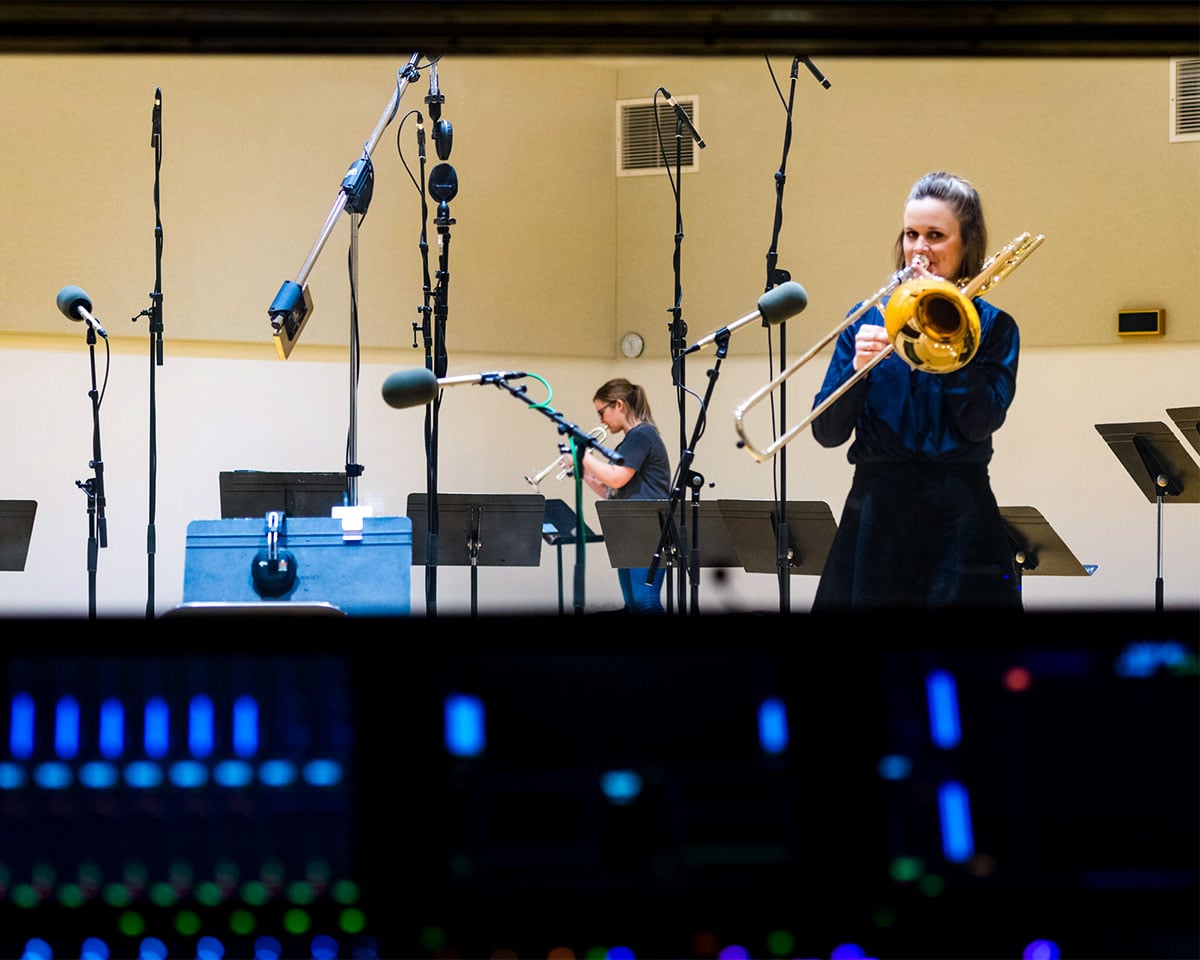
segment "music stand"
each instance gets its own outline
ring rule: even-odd
[[[1166,411],[1171,420],[1175,423],[1181,434],[1190,444],[1196,452],[1200,455],[1200,405],[1191,407],[1169,408]]]
[[[577,544],[578,515],[563,500],[553,499],[545,502],[545,513],[542,530],[543,539],[546,543],[555,547],[557,556],[558,607],[560,615],[564,613],[563,571],[562,547]],[[584,523],[584,532],[585,544],[604,542],[604,537],[595,533]],[[581,606],[581,598],[576,595],[576,607]]]
[[[1163,610],[1163,508],[1165,497],[1170,496],[1174,502],[1200,503],[1200,469],[1165,423],[1159,422],[1137,422],[1117,424],[1096,424],[1097,430],[1148,500],[1157,505],[1157,548],[1156,611]]]
[[[477,571],[479,566],[539,566],[546,498],[540,494],[437,494],[438,524],[437,567],[470,565],[471,589],[471,616],[477,615]],[[412,562],[414,566],[428,566],[428,494],[413,493],[408,496],[408,516],[412,524]]]
[[[0,571],[24,571],[38,502],[31,500],[2,500],[0,504]]]
[[[659,546],[663,527],[670,509],[670,500],[602,500],[596,502],[597,512],[605,538],[612,568],[648,568]],[[737,568],[742,565],[716,501],[703,501],[698,504],[699,546],[699,567]],[[674,524],[666,550],[676,556],[691,549],[691,544],[681,545],[677,543],[679,524]],[[673,600],[669,582],[667,587],[668,605]],[[691,507],[684,507],[688,518],[694,516]],[[667,575],[669,580],[674,564],[668,562]],[[691,612],[698,613],[698,603],[693,603]],[[695,543],[696,534],[694,530],[691,534]]]
[[[777,504],[773,501],[723,499],[716,501],[737,549],[741,565],[747,572],[778,574],[778,555]],[[789,575],[820,575],[838,527],[829,506],[826,502],[788,501],[786,509],[788,541],[792,546],[792,554],[788,559]]]
[[[1019,586],[1024,575],[1077,576],[1089,576],[1090,572],[1080,562],[1043,516],[1036,508],[1028,506],[1010,506],[999,508],[1013,551],[1013,555]]]
[[[272,511],[279,511],[290,517],[331,517],[333,508],[343,506],[347,501],[347,481],[345,473],[329,472],[279,472],[244,470],[224,471],[219,474],[219,484],[222,519],[260,518]]]

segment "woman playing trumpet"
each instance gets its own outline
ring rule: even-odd
[[[652,418],[649,402],[644,388],[625,379],[613,379],[602,385],[593,396],[596,413],[609,435],[624,433],[624,438],[614,450],[623,457],[621,465],[611,463],[589,450],[581,459],[584,483],[601,498],[639,500],[670,499],[671,471],[666,447]],[[649,568],[618,569],[618,575],[627,614],[664,614],[661,597],[665,571],[660,568],[652,585],[645,584]],[[564,469],[574,469],[571,454],[564,454],[561,460]]]
[[[993,453],[992,434],[1002,426],[1015,392],[1019,347],[1018,327],[1011,316],[977,297],[981,345],[969,364],[945,374],[914,370],[895,352],[883,359],[812,422],[814,438],[824,447],[838,447],[854,436],[846,457],[855,467],[852,484],[814,599],[813,610],[860,608],[920,608],[979,607],[1020,609],[1021,601],[1012,550],[990,484],[988,466]],[[933,172],[919,179],[908,195],[896,248],[897,269],[915,264],[914,276],[966,280],[980,271],[987,250],[987,235],[980,197],[969,181],[945,172]],[[841,333],[814,408],[889,344],[880,304]]]

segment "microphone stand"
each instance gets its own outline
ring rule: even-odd
[[[395,91],[364,147],[363,154],[351,166],[343,179],[339,193],[315,244],[294,280],[284,281],[269,310],[278,355],[284,360],[289,356],[312,312],[312,299],[305,281],[341,214],[345,212],[351,213],[351,236],[348,256],[351,288],[350,370],[350,405],[345,468],[347,481],[345,506],[358,507],[358,479],[364,470],[357,462],[357,393],[359,374],[357,303],[358,228],[370,204],[374,177],[371,155],[384,130],[394,117],[404,91],[416,74],[415,66],[420,54],[413,53],[406,67],[398,72]]]
[[[162,158],[161,111],[161,88],[156,88],[152,117],[151,145],[155,152],[153,196],[155,212],[155,289],[150,295],[152,305],[137,316],[149,316],[150,352],[149,381],[149,486],[147,541],[147,595],[146,618],[153,619],[155,611],[156,495],[157,462],[156,367],[163,364],[162,262],[163,240],[160,199],[160,174]]]
[[[565,420],[562,414],[547,406],[545,402],[535,402],[527,396],[527,387],[513,388],[502,375],[486,373],[480,382],[493,383],[542,413],[554,422],[560,435],[568,435],[574,462],[576,527],[575,534],[575,563],[573,583],[573,604],[576,615],[585,613],[586,527],[583,518],[582,479],[583,475],[582,458],[589,447],[596,450],[609,461],[618,465],[624,462],[623,456],[603,445],[589,432]]]
[[[89,531],[87,553],[87,563],[89,598],[89,619],[97,619],[96,596],[98,557],[98,549],[107,547],[107,527],[105,515],[105,499],[101,451],[99,409],[101,400],[97,385],[95,352],[96,334],[93,324],[87,323],[87,343],[89,347],[91,370],[91,389],[89,393],[92,403],[93,435],[93,451],[89,466],[94,470],[93,477],[85,481],[76,480],[76,485],[87,494],[88,503]]]
[[[449,201],[457,196],[458,184],[456,170],[448,162],[436,164],[428,178],[429,195],[438,202],[434,223],[438,237],[438,266],[436,272],[437,284],[433,292],[432,327],[432,356],[427,354],[427,366],[439,380],[445,377],[448,365],[445,337],[448,306],[450,227],[457,222],[450,214]],[[427,449],[427,554],[425,575],[427,616],[436,616],[437,604],[438,542],[439,511],[437,501],[437,471],[441,390],[427,407],[425,432]],[[430,92],[426,99],[434,125],[434,137],[439,158],[446,161],[451,153],[452,141],[450,125],[441,119],[441,107],[444,102],[437,80],[437,62],[435,58],[429,65]],[[428,272],[425,285],[428,292]]]
[[[766,257],[767,265],[766,292],[791,279],[789,272],[777,267],[777,248],[783,217],[783,197],[786,180],[786,165],[791,143],[793,107],[799,65],[803,61],[822,87],[829,88],[829,83],[809,59],[798,56],[792,62],[789,92],[786,108],[786,121],[780,168],[775,175],[776,199],[774,220],[770,246]],[[790,612],[790,559],[792,555],[787,520],[787,456],[785,445],[777,454],[778,474],[776,509],[776,565],[778,582],[780,613]],[[780,369],[786,369],[786,324],[779,324]],[[780,385],[780,434],[786,431],[786,383]],[[763,326],[770,326],[764,317]]]
[[[679,432],[680,468],[687,452],[687,441],[685,425],[686,389],[685,355],[687,327],[681,316],[682,289],[681,284],[681,249],[683,230],[681,208],[683,119],[676,114],[675,182],[674,187],[675,209],[675,227],[673,256],[674,304],[670,311],[672,315],[670,349],[676,379]],[[680,520],[677,561],[680,570],[677,585],[679,612],[686,612],[685,596],[687,587],[686,562],[688,539],[686,518],[681,511]],[[656,572],[663,545],[662,540],[651,567],[652,573]],[[668,591],[668,613],[671,612],[672,597]],[[668,519],[667,528],[674,521]]]
[[[659,541],[645,581],[648,586],[653,584],[664,552],[670,544],[676,506],[680,507],[681,525],[681,537],[686,530],[682,506],[683,492],[686,487],[692,489],[692,541],[690,546],[682,540],[679,547],[680,557],[688,564],[690,588],[690,614],[699,615],[700,546],[699,525],[700,491],[704,485],[704,477],[692,469],[695,449],[706,427],[707,413],[714,388],[720,373],[720,366],[727,353],[731,331],[724,329],[715,334],[716,364],[708,372],[708,384],[693,431],[692,438],[682,451]],[[681,603],[681,613],[685,609]]]

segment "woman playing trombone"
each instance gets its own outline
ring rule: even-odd
[[[846,455],[855,468],[852,484],[814,599],[813,611],[854,608],[1022,608],[1012,549],[990,485],[988,466],[993,453],[992,434],[1002,426],[1015,392],[1019,347],[1019,331],[1012,317],[978,297],[973,300],[980,322],[979,348],[968,364],[942,374],[916,370],[894,352],[879,362],[812,422],[814,438],[824,447],[837,447],[854,437]],[[914,278],[969,279],[981,269],[987,249],[987,233],[979,194],[969,181],[945,172],[933,172],[919,179],[908,194],[896,248],[897,269],[911,267]],[[841,333],[814,408],[890,344],[879,304]]]

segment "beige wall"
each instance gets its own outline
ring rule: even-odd
[[[401,58],[10,57],[0,58],[4,232],[0,236],[0,396],[4,417],[0,498],[40,501],[27,570],[0,574],[0,613],[86,613],[86,500],[74,483],[91,475],[90,373],[84,331],[55,310],[56,291],[72,282],[87,289],[114,347],[101,414],[110,539],[97,564],[100,614],[140,615],[147,599],[149,371],[143,310],[154,284],[152,94],[163,87],[165,363],[155,371],[158,440],[157,610],[180,601],[187,521],[218,516],[217,473],[224,469],[341,470],[354,392],[362,501],[381,515],[404,514],[409,492],[424,492],[423,410],[393,410],[380,401],[380,384],[391,371],[424,363],[410,330],[421,302],[420,200],[394,150],[400,116],[424,107],[425,83],[409,87],[375,154],[374,201],[358,232],[362,369],[357,391],[349,390],[348,218],[340,217],[309,278],[316,309],[291,360],[276,360],[266,309],[310,253],[345,173],[387,107]],[[995,249],[1023,229],[1047,234],[1045,245],[990,297],[1020,322],[1024,346],[1017,400],[997,441],[992,476],[1001,504],[1037,506],[1095,577],[1027,577],[1029,609],[1153,605],[1157,514],[1098,435],[1096,423],[1167,421],[1165,410],[1199,403],[1200,327],[1195,266],[1200,260],[1200,143],[1167,143],[1167,62],[1151,60],[934,61],[827,60],[828,91],[802,71],[797,83],[778,262],[809,290],[809,309],[787,326],[789,359],[884,281],[904,191],[921,172],[941,165],[974,177],[984,193]],[[614,102],[669,91],[699,98],[698,121],[708,145],[681,185],[683,315],[691,342],[751,311],[764,286],[786,116],[763,61],[444,60],[439,72],[461,191],[452,203],[448,341],[451,372],[527,369],[551,383],[550,407],[589,427],[594,387],[618,373],[646,384],[669,447],[696,422],[695,397],[679,412],[667,356],[676,203],[667,178],[614,176]],[[522,477],[550,461],[557,438],[547,418],[494,387],[459,387],[444,394],[439,490],[528,493]],[[757,464],[737,448],[731,410],[773,373],[764,332],[752,324],[735,335],[727,361],[715,368],[710,351],[687,361],[686,384],[702,395],[710,368],[719,373],[695,466],[711,484],[704,498],[773,499],[777,464]],[[1168,605],[1200,606],[1200,505],[1172,503],[1164,509],[1164,582]],[[850,477],[844,449],[822,450],[805,434],[787,448],[788,499],[826,501],[838,516]],[[478,583],[484,612],[556,609],[555,554],[545,547],[539,569],[482,569]],[[777,609],[773,576],[702,577],[701,609]],[[586,553],[588,608],[617,606],[620,596],[602,544]],[[1117,309],[1154,306],[1168,311],[1165,337],[1118,338]],[[823,372],[819,362],[789,381],[787,418],[799,419]],[[441,570],[440,610],[468,610],[467,571]],[[631,363],[616,356],[616,338],[630,328],[646,335],[647,356]],[[791,609],[807,610],[815,578],[794,577]],[[413,569],[413,613],[423,612],[423,569]],[[400,133],[410,165],[416,160],[413,121]],[[772,63],[786,98],[790,61]],[[570,484],[551,484],[546,495],[572,501]],[[568,610],[574,552],[564,551]],[[589,494],[584,517],[599,527]]]

